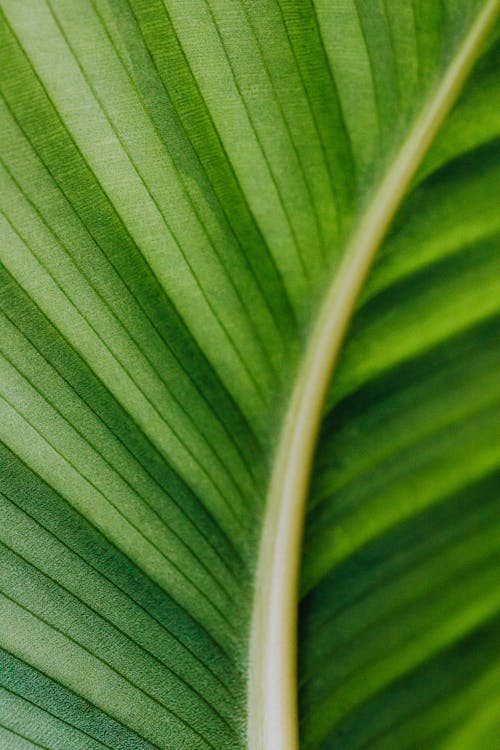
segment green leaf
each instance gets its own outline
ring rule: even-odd
[[[498,107],[498,0],[313,0],[0,0],[2,229],[0,283],[0,509],[0,746],[8,749],[155,750],[290,750],[303,748],[493,748],[498,733],[499,533],[500,444],[499,325],[500,317]]]

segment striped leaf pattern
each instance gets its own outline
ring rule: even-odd
[[[1,213],[0,272],[0,747],[9,750],[237,750],[395,749],[494,750],[499,735],[500,515],[500,259],[499,61],[498,0],[58,0],[0,0]],[[284,581],[291,594],[280,639],[291,672],[272,671],[273,618],[281,600],[268,596],[268,580]],[[294,420],[293,401],[306,387],[315,366],[330,383],[305,433]],[[327,319],[342,348],[324,368],[314,346],[338,284],[347,291],[341,319]],[[278,488],[283,455],[291,438],[303,453],[304,492],[297,485],[297,506]],[[274,529],[296,527],[291,558],[275,558]],[[346,273],[360,235],[358,283]],[[294,614],[299,599],[297,644]]]

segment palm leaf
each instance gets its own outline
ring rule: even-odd
[[[1,594],[0,745],[7,748],[146,749],[256,748],[284,750],[303,748],[493,748],[497,734],[498,565],[499,403],[498,131],[498,0],[374,1],[279,0],[2,0],[1,57],[2,266],[1,271]]]

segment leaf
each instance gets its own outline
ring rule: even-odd
[[[495,740],[499,598],[495,578],[498,562],[498,314],[498,115],[491,102],[498,89],[498,0],[415,1],[235,0],[1,0],[2,125],[1,366],[1,658],[0,745],[9,748],[136,749],[257,748],[289,750],[297,746],[295,626],[300,563],[299,698],[302,747],[492,747]],[[302,563],[299,555],[306,495],[311,476]]]

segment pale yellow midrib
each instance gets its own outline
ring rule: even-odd
[[[461,89],[500,10],[500,0],[487,0],[437,88],[415,123],[392,166],[382,181],[350,241],[318,316],[297,378],[282,432],[269,492],[256,579],[249,662],[248,741],[250,750],[298,750],[297,676],[296,672],[298,579],[305,504],[311,466],[326,393],[344,336],[361,290],[380,244],[425,154]]]

